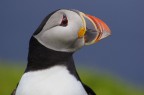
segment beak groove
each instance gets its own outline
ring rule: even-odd
[[[111,31],[109,27],[108,27],[106,23],[105,23],[101,20],[98,18],[87,14],[81,13],[80,12],[84,25],[84,26],[86,30],[86,32],[84,36],[85,40],[85,45],[88,45],[93,44],[104,38],[109,37],[107,36],[111,35]]]
[[[110,29],[106,24],[107,23],[105,23],[101,20],[100,19],[90,15],[86,15],[93,20],[98,29],[101,33],[102,34],[101,37],[102,35],[101,39],[106,37],[110,35],[111,34],[111,30]],[[104,34],[105,32],[105,36]]]

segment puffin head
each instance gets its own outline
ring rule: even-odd
[[[34,38],[41,44],[47,48],[55,51],[66,52],[74,52],[82,47],[86,45],[90,45],[95,43],[111,34],[111,32],[108,26],[101,20],[95,17],[84,13],[77,10],[73,10],[61,9],[56,11],[55,11],[50,14],[46,17],[33,35]]]

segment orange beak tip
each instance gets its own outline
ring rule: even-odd
[[[102,35],[100,39],[106,38],[107,37],[111,35],[111,31],[103,31]]]
[[[85,43],[86,45],[90,45],[95,43],[101,40],[102,39],[107,37],[111,35],[111,31],[107,24],[100,19],[94,16],[87,14],[83,14],[82,12],[82,16],[84,23],[85,27],[86,25],[86,30],[87,30],[85,34]],[[78,32],[81,34],[84,34],[80,32]]]
[[[101,37],[100,35],[98,39],[99,40],[100,40],[109,36],[110,34],[111,36],[111,31],[107,24],[100,19],[96,17],[89,15],[87,15],[95,24],[97,28],[100,32]]]

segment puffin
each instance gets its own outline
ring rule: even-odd
[[[78,50],[84,46],[93,44],[99,41],[104,38],[108,37],[111,33],[111,32],[107,24],[98,18],[94,16],[87,14],[84,13],[78,10],[72,9],[59,9],[55,11],[46,16],[40,25],[32,35],[30,39],[29,44],[28,61],[27,66],[17,86],[14,90],[11,95],[96,95],[96,93],[88,86],[82,82],[77,72],[74,62],[73,58],[73,54]]]

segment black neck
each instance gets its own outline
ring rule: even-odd
[[[79,80],[79,77],[76,71],[74,63],[73,56],[72,57],[73,53],[71,52],[72,53],[66,52],[61,52],[52,50],[47,48],[42,45],[33,37],[32,37],[30,41],[29,47],[28,62],[27,67],[25,72],[40,70],[49,68],[56,65],[62,65],[66,66],[68,70],[69,70],[71,74],[75,75],[77,79],[78,78]]]

